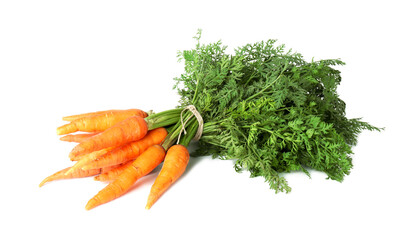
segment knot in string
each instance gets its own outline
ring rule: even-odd
[[[188,121],[194,116],[197,120],[199,125],[196,133],[193,139],[194,140],[199,140],[202,135],[203,129],[203,123],[204,125],[203,119],[199,112],[197,110],[194,105],[188,105],[182,110],[180,115],[181,125],[181,130],[178,137],[177,141],[177,145],[179,143],[182,132],[184,132],[184,134],[187,134],[186,129],[185,127]],[[182,117],[184,111],[188,110],[194,115],[190,115],[184,122],[183,115]]]

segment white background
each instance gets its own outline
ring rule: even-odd
[[[14,1],[0,1],[0,55],[1,157],[0,239],[36,238],[41,239],[255,239],[342,239],[366,238],[403,239],[403,138],[402,119],[399,115],[403,109],[403,13],[398,1],[181,1]],[[45,177],[58,170],[72,165],[66,156],[74,145],[59,141],[54,129],[63,124],[61,116],[99,110],[137,108],[160,111],[175,107],[179,98],[172,89],[173,78],[183,73],[182,64],[177,62],[176,51],[192,48],[195,43],[192,38],[199,27],[203,29],[202,42],[207,43],[221,39],[230,49],[244,44],[273,38],[305,56],[307,61],[338,57],[348,64],[341,69],[343,80],[338,92],[347,105],[347,117],[360,117],[374,125],[387,128],[382,133],[365,132],[359,136],[359,143],[354,149],[354,169],[342,184],[327,179],[323,173],[312,172],[312,179],[298,172],[285,175],[293,190],[290,194],[275,194],[261,178],[250,178],[248,173],[235,173],[232,162],[208,158],[192,158],[186,172],[150,210],[144,209],[149,191],[159,169],[138,181],[131,192],[118,199],[89,211],[84,210],[85,203],[105,185],[90,178],[52,182],[39,189],[38,184]]]

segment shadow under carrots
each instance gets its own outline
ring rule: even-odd
[[[202,156],[200,157],[190,157],[189,163],[188,164],[183,174],[183,175],[179,178],[184,177],[199,163],[205,158],[205,160],[209,160],[206,157]]]

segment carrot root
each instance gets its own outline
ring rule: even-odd
[[[77,131],[92,132],[99,132],[103,131],[120,122],[130,117],[134,116],[138,116],[144,118],[148,114],[141,110],[135,109],[130,109],[132,110],[127,110],[111,112],[107,112],[102,114],[91,115],[76,119],[69,123],[57,128],[57,134],[60,135],[72,133]]]
[[[98,134],[100,132],[96,132],[94,133],[76,134],[71,134],[63,136],[59,139],[62,141],[73,142],[80,143],[84,141],[90,137],[91,137]]]
[[[189,153],[186,147],[182,145],[174,145],[168,149],[167,154],[166,154],[162,168],[155,181],[151,189],[146,205],[146,209],[150,209],[152,205],[156,202],[169,187],[182,175],[185,170],[190,158]]]
[[[97,115],[106,114],[114,112],[120,112],[131,111],[135,111],[138,109],[129,109],[125,110],[107,110],[92,112],[80,114],[72,115],[63,117],[62,119],[65,121],[73,121],[81,118],[86,117]],[[144,116],[147,117],[147,116],[148,115]]]
[[[137,141],[131,142],[120,147],[114,149],[102,156],[86,165],[81,168],[86,169],[93,169],[105,167],[113,165],[121,164],[134,159],[142,153],[149,147],[153,145],[160,144],[163,142],[168,133],[165,128],[158,128],[148,132],[145,137]]]
[[[143,153],[128,167],[112,182],[103,189],[96,194],[92,199],[90,199],[85,207],[86,210],[89,210],[95,207],[108,202],[117,198],[126,193],[130,188],[140,177],[144,176],[150,172],[162,162],[164,158],[165,154],[164,148],[159,145],[154,145],[150,147]]]
[[[107,129],[101,133],[96,135],[81,143],[74,147],[69,156],[71,158],[94,151],[109,147],[115,147],[123,145],[130,142],[140,140],[147,134],[148,130],[147,122],[141,117],[137,116],[133,116],[122,121]]]
[[[45,178],[39,185],[39,187],[41,187],[46,183],[56,180],[69,179],[77,178],[81,178],[93,176],[101,173],[106,172],[116,167],[114,166],[115,167],[111,167],[103,169],[96,169],[86,170],[76,169],[75,171],[71,172],[68,174],[65,173],[70,170],[70,167],[66,168],[55,173]]]
[[[105,181],[103,182],[111,181],[115,180],[122,172],[132,164],[134,160],[131,160],[124,164],[107,172],[105,172],[94,177],[94,180],[97,181]]]
[[[109,147],[111,148],[107,148],[96,151],[83,155],[80,156],[75,159],[74,160],[78,161],[64,174],[66,175],[71,174],[69,173],[76,171],[77,169],[88,170],[92,170],[90,169],[83,169],[82,167],[90,163],[100,157],[104,155],[113,149],[113,147]],[[92,168],[95,169],[102,169],[100,168]]]

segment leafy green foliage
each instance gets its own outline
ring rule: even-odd
[[[252,177],[262,176],[276,192],[283,191],[290,192],[290,187],[280,173],[296,171],[303,171],[308,174],[308,168],[325,172],[330,179],[342,181],[352,167],[352,148],[357,142],[358,134],[363,130],[381,130],[359,119],[346,119],[345,114],[345,104],[339,97],[336,90],[341,81],[340,72],[332,67],[345,64],[337,59],[306,62],[300,54],[285,50],[285,45],[276,46],[276,40],[263,41],[236,48],[233,55],[226,53],[227,48],[221,41],[205,45],[200,43],[201,31],[196,36],[197,43],[195,49],[179,52],[177,57],[185,63],[185,72],[177,78],[175,87],[181,96],[181,106],[193,104],[199,111],[203,117],[205,124],[199,148],[194,154],[199,155],[211,155],[225,159],[236,159],[235,171],[249,170]]]

